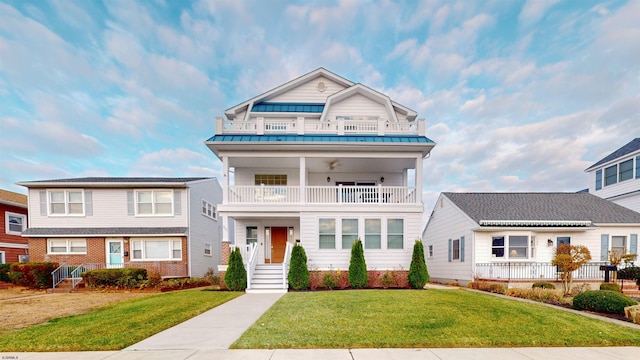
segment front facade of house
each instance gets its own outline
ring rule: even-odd
[[[441,193],[423,234],[427,265],[432,279],[436,281],[466,283],[475,279],[495,280],[509,282],[555,281],[558,277],[557,269],[550,264],[558,244],[566,243],[585,246],[590,250],[592,261],[574,274],[574,279],[583,280],[602,281],[604,274],[599,267],[607,263],[609,251],[638,254],[638,235],[640,231],[640,214],[587,193]]]
[[[385,95],[320,68],[227,110],[225,119],[216,118],[216,134],[205,143],[223,163],[223,203],[218,207],[222,220],[235,219],[235,242],[242,250],[255,245],[257,264],[279,264],[286,260],[287,244],[300,243],[305,249],[310,270],[348,269],[352,243],[357,239],[362,239],[368,269],[408,270],[414,241],[420,237],[423,210],[421,185],[423,160],[436,144],[424,135],[424,121],[413,111],[391,100]],[[228,226],[224,226],[223,241],[229,241]],[[251,256],[245,249],[245,261]]]
[[[635,211],[640,212],[640,137],[635,139],[613,152],[585,170],[589,175],[589,186],[588,191],[592,194],[626,207]]]
[[[22,234],[29,239],[30,261],[49,261],[72,265],[84,264],[87,269],[96,268],[143,267],[164,277],[202,277],[209,267],[216,269],[220,261],[220,242],[221,232],[215,207],[221,200],[221,188],[215,178],[76,178],[21,182],[29,190],[29,229]]]
[[[27,261],[28,257],[28,243],[26,239],[20,236],[27,227],[27,196],[6,190],[0,190],[0,264]]]

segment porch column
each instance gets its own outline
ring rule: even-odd
[[[230,240],[229,237],[229,218],[226,214],[221,216],[222,224],[222,242],[227,242],[228,244]]]
[[[306,157],[302,156],[299,159],[299,186],[300,192],[299,196],[301,205],[306,203]]]
[[[422,191],[423,185],[422,187],[423,169],[423,160],[421,155],[420,155],[416,157],[415,176],[415,182],[416,200],[416,204],[421,205],[422,203]]]
[[[229,170],[228,157],[223,155],[222,160],[222,177],[223,175],[222,184],[223,202],[221,203],[226,204],[228,203],[229,183],[230,185],[229,178]]]

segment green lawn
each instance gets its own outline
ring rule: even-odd
[[[545,307],[462,290],[366,290],[289,293],[282,298],[233,344],[231,348],[369,348],[456,347],[607,346],[640,345],[640,331]]]
[[[239,292],[226,292],[195,290],[183,290],[117,303],[85,314],[55,319],[44,324],[32,326],[22,330],[0,330],[0,351],[22,351],[36,352],[117,350],[127,347],[161,331],[180,323],[243,294]]]

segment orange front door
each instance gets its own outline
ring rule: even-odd
[[[287,227],[272,227],[271,230],[271,263],[282,263],[284,259],[284,255],[286,247],[287,237]]]

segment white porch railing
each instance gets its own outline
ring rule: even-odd
[[[556,267],[550,263],[542,262],[496,262],[494,263],[478,263],[475,267],[475,277],[485,279],[522,280],[538,280],[542,279],[551,280],[556,280],[560,279],[560,273]],[[573,272],[573,279],[578,280],[595,280],[604,279],[604,271],[600,270],[600,266],[605,265],[605,262],[591,262],[584,265],[579,269]]]
[[[383,118],[369,120],[350,120],[339,118],[334,118],[322,121],[317,118],[306,118],[302,117],[292,118],[274,118],[254,117],[246,121],[240,119],[230,120],[218,117],[216,121],[216,134],[255,134],[259,135],[268,134],[335,134],[339,135],[350,134],[365,134],[383,135],[387,134],[418,135],[425,135],[423,118],[412,122],[404,121],[393,122]]]
[[[288,289],[288,274],[290,262],[291,253],[292,249],[292,245],[291,243],[287,241],[286,244],[285,252],[283,261],[282,265],[283,273],[282,283],[283,285],[283,289]]]
[[[306,191],[306,204],[408,204],[414,204],[417,202],[415,188],[399,186],[340,186],[273,186],[261,185],[253,186],[235,185],[229,187],[229,204],[303,204],[300,195],[301,191]]]
[[[248,249],[249,257],[246,263],[247,272],[247,290],[251,289],[251,281],[258,261],[258,257],[257,255],[258,251],[258,246],[254,243],[248,245]]]

